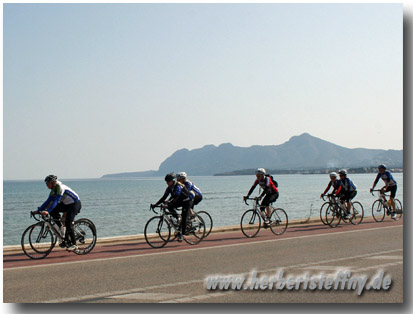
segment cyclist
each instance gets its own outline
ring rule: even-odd
[[[178,241],[181,242],[184,238],[187,222],[187,215],[189,210],[192,206],[194,197],[184,185],[177,181],[175,173],[170,173],[165,176],[166,185],[168,185],[163,196],[161,198],[157,203],[151,205],[152,208],[162,203],[166,203],[168,206],[168,210],[174,218],[178,221],[179,218],[175,208],[182,206],[182,217],[181,228],[178,235]],[[169,195],[171,196],[167,202],[166,200]]]
[[[327,186],[325,190],[320,196],[321,199],[327,192],[328,192],[331,187],[333,187],[333,191],[337,189],[338,189],[340,182],[337,178],[337,174],[336,172],[332,172],[329,174],[330,180],[330,181]]]
[[[259,197],[260,200],[265,194],[265,196],[260,205],[260,209],[263,213],[266,208],[266,220],[265,218],[264,223],[267,227],[270,222],[269,219],[271,215],[270,204],[274,202],[278,199],[279,193],[278,189],[270,177],[266,175],[266,170],[263,168],[258,168],[255,173],[257,178],[246,196],[243,197],[244,201],[252,194],[257,185],[260,185],[263,191]]]
[[[356,186],[351,179],[347,177],[347,171],[343,169],[339,171],[340,180],[339,181],[338,188],[333,191],[337,196],[339,196],[342,203],[345,202],[346,208],[345,219],[350,219],[351,201],[357,194],[357,188]]]
[[[380,178],[384,181],[385,185],[381,190],[380,193],[381,196],[384,200],[386,202],[385,192],[390,192],[390,202],[391,208],[396,208],[394,203],[394,199],[396,195],[397,187],[397,183],[391,173],[387,169],[387,167],[383,164],[382,164],[378,166],[378,170],[379,172],[373,184],[373,186],[370,190],[370,192],[372,192],[378,182]],[[392,217],[394,220],[397,216],[396,212],[393,212]]]
[[[61,183],[55,175],[48,175],[44,180],[46,184],[47,188],[51,190],[49,197],[38,209],[35,213],[40,213],[44,216],[50,214],[52,218],[56,220],[56,224],[61,228],[62,226],[60,220],[60,212],[65,213],[66,215],[65,224],[66,230],[62,246],[67,246],[67,251],[74,251],[78,249],[73,228],[75,216],[81,211],[81,202],[78,195],[71,189],[67,186]]]
[[[190,212],[192,216],[194,215],[193,210],[194,207],[202,201],[203,197],[201,192],[200,189],[187,179],[187,174],[184,172],[181,172],[177,173],[177,179],[180,183],[184,184],[187,189],[192,193],[194,197],[193,200],[194,200],[192,209],[190,209]]]

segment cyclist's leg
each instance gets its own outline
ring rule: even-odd
[[[275,203],[279,196],[279,194],[280,193],[276,192],[270,195],[269,194],[268,202],[268,206],[266,208],[266,215],[268,219],[270,219],[272,212],[271,213],[271,208],[270,204]]]
[[[55,221],[55,222],[59,228],[62,226],[61,221],[60,222],[61,217],[60,212],[62,212],[63,206],[63,204],[61,203],[59,203],[50,214],[50,215]]]
[[[66,234],[70,239],[70,241],[68,241],[69,239],[65,238],[66,242],[70,242],[71,244],[72,245],[76,245],[76,240],[74,232],[74,224],[75,216],[77,215],[81,208],[81,203],[82,202],[78,201],[75,203],[64,206],[66,207],[66,218],[65,222],[66,230]]]
[[[184,235],[185,235],[187,223],[187,217],[190,210],[193,204],[193,200],[187,200],[189,201],[184,201],[182,205],[182,215],[181,230],[181,234]]]

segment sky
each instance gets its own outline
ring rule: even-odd
[[[3,179],[42,179],[51,172],[63,178],[95,178],[109,173],[157,170],[161,162],[180,148],[194,149],[210,144],[231,143],[236,146],[277,145],[305,132],[336,144],[350,148],[403,149],[403,5],[398,4],[129,4],[3,4]]]

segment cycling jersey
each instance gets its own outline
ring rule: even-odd
[[[165,191],[164,195],[162,197],[155,205],[158,205],[164,202],[169,195],[171,195],[169,204],[174,207],[176,207],[180,206],[182,202],[185,202],[193,199],[194,195],[191,193],[189,191],[184,185],[178,182],[175,183],[175,184],[170,187],[168,186]]]
[[[380,178],[385,182],[386,186],[393,186],[397,185],[397,183],[394,178],[390,172],[386,170],[383,174],[379,173],[378,173],[376,178],[374,182],[374,186],[377,184]]]
[[[79,201],[79,196],[71,189],[67,186],[58,181],[56,185],[51,191],[48,198],[39,208],[40,211],[47,210],[49,213],[53,211],[59,203],[60,202],[65,205],[69,205],[75,203]]]
[[[333,191],[337,190],[339,188],[340,184],[339,180],[336,179],[333,184],[333,180],[329,180],[331,181],[329,182],[327,187],[323,193],[324,194],[326,194],[329,190],[332,186],[333,187]]]
[[[248,197],[251,195],[257,185],[261,185],[259,186],[263,189],[263,193],[260,195],[262,196],[265,194],[271,194],[278,193],[278,188],[275,186],[270,177],[264,177],[264,178],[262,181],[256,180],[251,188],[248,193],[247,196]]]
[[[339,186],[337,190],[336,195],[337,195],[344,192],[349,192],[356,191],[357,189],[356,185],[348,178],[338,180],[339,182]]]
[[[186,188],[195,196],[197,195],[202,196],[202,194],[199,188],[192,183],[192,182],[187,180],[187,181],[184,182]]]

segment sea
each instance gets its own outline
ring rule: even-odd
[[[166,188],[166,184],[163,178],[136,178],[132,179],[92,179],[60,180],[78,193],[82,202],[82,209],[77,218],[90,218],[97,227],[98,238],[129,235],[143,234],[145,223],[155,214],[149,210],[150,204],[158,201],[162,196]],[[255,180],[255,176],[196,176],[188,178],[201,189],[204,199],[195,209],[209,211],[213,221],[214,227],[239,224],[242,213],[251,207],[244,204],[242,197],[246,195]],[[16,245],[20,244],[22,233],[27,227],[35,222],[30,216],[30,211],[36,210],[47,199],[49,191],[43,181],[3,181],[3,245]],[[274,176],[279,185],[280,196],[274,207],[281,207],[287,212],[289,220],[312,217],[319,217],[319,210],[324,201],[319,198],[329,182],[329,176],[317,174],[311,175],[290,174]],[[363,205],[366,216],[371,216],[371,205],[378,196],[372,196],[369,191],[377,174],[353,174],[349,175],[357,187],[358,193],[355,199]],[[393,175],[398,184],[397,197],[403,203],[403,173],[394,173]],[[252,195],[258,195],[258,186]],[[377,187],[383,186],[383,182],[379,181]]]

